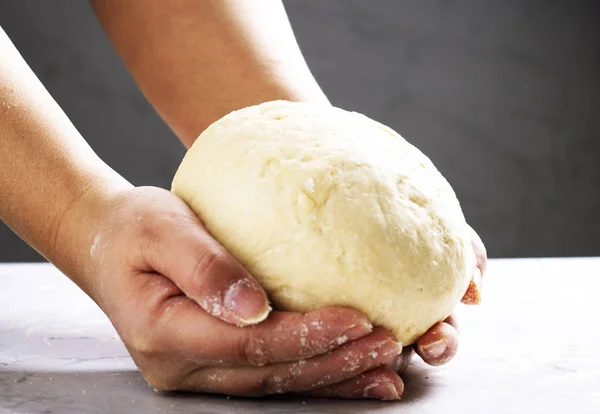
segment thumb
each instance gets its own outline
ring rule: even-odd
[[[262,287],[227,250],[208,234],[206,230],[198,220],[184,217],[179,217],[172,219],[168,219],[163,223],[155,223],[158,228],[152,238],[151,246],[146,250],[145,259],[151,267],[171,280],[190,298],[196,302],[208,313],[226,322],[239,326],[253,325],[265,320],[271,310],[267,296]]]

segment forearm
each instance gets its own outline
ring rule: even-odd
[[[21,57],[4,32],[0,28],[0,219],[5,222],[21,237],[39,252],[69,274],[76,274],[79,270],[76,237],[61,237],[70,226],[64,220],[70,210],[84,194],[100,192],[112,185],[126,185],[125,181],[103,163],[90,148]]]
[[[92,0],[95,11],[114,45],[146,97],[181,140],[188,147],[209,124],[233,110],[269,100],[313,101],[328,103],[327,99],[310,72],[301,53],[280,0],[127,0]]]

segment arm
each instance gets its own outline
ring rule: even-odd
[[[278,100],[328,102],[309,69],[301,53],[280,0],[173,0],[169,1],[155,0],[91,0],[95,11],[114,45],[146,97],[187,148],[208,125],[233,110],[269,100]]]
[[[85,285],[84,279],[77,277],[84,265],[75,250],[78,237],[64,238],[61,246],[56,245],[63,219],[74,203],[88,193],[99,200],[120,188],[127,188],[131,185],[100,160],[88,145],[27,65],[2,29],[0,27],[0,218],[31,246],[69,275],[81,286]]]

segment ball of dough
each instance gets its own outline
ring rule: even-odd
[[[201,134],[186,154],[173,180],[172,191],[187,203],[214,237],[228,249],[264,287],[276,309],[306,312],[328,305],[348,306],[361,311],[375,324],[390,329],[404,346],[413,343],[435,323],[447,317],[466,291],[470,281],[473,259],[469,230],[453,189],[428,158],[393,130],[361,114],[323,105],[273,101],[235,111],[215,122]]]

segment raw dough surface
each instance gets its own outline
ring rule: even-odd
[[[470,234],[459,203],[451,186],[427,157],[393,130],[363,115],[333,107],[274,101],[232,112],[212,125],[200,135],[186,155],[173,181],[172,190],[192,208],[210,231],[264,286],[276,310],[308,311],[328,305],[349,306],[364,312],[374,324],[390,328],[404,345],[413,343],[434,324],[448,316],[464,294],[471,278],[472,260]]]

